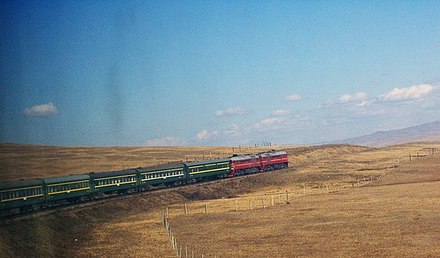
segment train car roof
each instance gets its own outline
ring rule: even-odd
[[[260,154],[260,156],[270,156],[283,155],[288,154],[284,151],[271,151],[273,152],[268,152]]]
[[[8,181],[0,183],[0,189],[3,190],[11,189],[28,187],[37,186],[43,185],[43,180],[41,179],[20,179],[22,180]]]
[[[167,164],[155,166],[146,167],[138,168],[137,170],[141,172],[149,172],[165,170],[172,169],[183,169],[184,166],[183,163],[169,163],[171,164]]]
[[[90,178],[91,177],[87,174],[80,174],[76,175],[70,175],[58,177],[52,177],[43,179],[43,181],[47,184],[60,183],[74,181],[85,180],[89,180]]]
[[[137,173],[136,169],[124,169],[126,170],[111,171],[97,172],[91,173],[89,174],[91,178],[99,178],[110,177],[126,175],[135,174]]]
[[[258,156],[257,155],[253,155],[249,154],[250,155],[244,155],[234,156],[230,158],[230,160],[235,161],[243,160],[254,159],[258,158]]]
[[[205,160],[190,162],[186,162],[184,163],[187,167],[188,166],[202,165],[215,163],[222,162],[228,162],[231,160],[228,158],[224,158],[226,159],[219,159]]]

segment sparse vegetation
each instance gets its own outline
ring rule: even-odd
[[[374,176],[380,179],[362,187],[336,192],[291,197],[290,204],[275,208],[246,211],[222,211],[203,214],[175,215],[170,218],[175,234],[181,242],[193,247],[197,253],[210,257],[215,255],[223,257],[238,256],[250,257],[335,256],[439,256],[440,233],[438,207],[440,159],[438,155],[416,158],[409,162],[409,153],[429,154],[427,150],[440,147],[440,144],[421,143],[374,149],[356,146],[335,145],[287,148],[291,167],[286,170],[207,183],[200,185],[188,185],[180,188],[168,189],[99,202],[84,206],[61,209],[49,214],[37,214],[26,218],[1,222],[0,235],[0,249],[3,256],[10,257],[61,257],[101,256],[134,257],[173,257],[173,251],[159,220],[160,208],[187,203],[192,207],[218,202],[223,198],[257,195],[272,192],[298,191],[305,185],[310,188],[328,184],[335,186],[356,182],[361,178]],[[174,148],[155,148],[155,154],[133,146],[130,153],[142,153],[151,160],[163,160],[164,155],[176,153]],[[208,155],[214,149],[193,147],[183,150],[173,158],[179,159],[196,153],[201,156]],[[120,157],[124,153],[116,147],[94,149],[109,154],[117,152]],[[71,156],[81,153],[94,153],[91,150],[71,148]],[[46,157],[39,154],[44,148],[32,150],[36,163],[39,157],[46,161]],[[3,157],[10,155],[9,164],[13,163],[13,155],[2,149]],[[72,160],[63,163],[70,168],[78,168],[71,164]],[[68,157],[68,147],[62,152]],[[61,170],[63,164],[54,165]],[[32,173],[29,169],[23,172]]]

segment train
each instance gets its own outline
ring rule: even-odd
[[[115,171],[95,172],[37,179],[18,180],[0,183],[0,210],[2,216],[32,211],[44,208],[102,198],[117,194],[124,194],[145,191],[157,188],[187,184],[210,180],[221,179],[256,173],[261,173],[288,167],[288,157],[285,151],[272,151],[256,154],[237,155],[227,158],[212,159],[190,162],[174,163],[154,166],[134,168]]]

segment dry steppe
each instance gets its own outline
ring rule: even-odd
[[[440,143],[416,143],[376,149],[346,145],[332,145],[284,148],[289,154],[290,168],[280,171],[157,191],[97,202],[77,207],[69,207],[12,220],[2,221],[0,225],[0,253],[6,257],[176,257],[160,220],[160,211],[168,206],[171,226],[180,246],[186,246],[198,256],[213,257],[361,257],[377,256],[398,257],[440,257],[440,251],[440,164],[440,154],[431,155],[433,149],[440,147]],[[148,159],[160,159],[164,153],[172,153],[172,149],[159,151],[158,157],[140,155]],[[174,160],[184,159],[185,155],[194,155],[195,149],[191,149],[189,153],[183,153]],[[213,149],[205,149],[198,152],[202,155],[212,155]],[[35,159],[45,156],[34,150]],[[185,216],[183,206],[186,202],[189,212]],[[289,204],[286,203],[286,190],[289,194]],[[145,161],[130,160],[137,165]],[[7,164],[13,164],[19,161],[11,159]],[[2,155],[16,155],[2,151]],[[270,197],[275,196],[273,207]],[[206,204],[208,208],[207,214],[203,209]],[[96,159],[105,159],[96,154]],[[72,164],[72,159],[65,164]]]
[[[58,176],[72,174],[119,170],[131,168],[150,166],[175,162],[190,161],[213,158],[228,157],[235,153],[254,153],[281,148],[276,146],[268,147],[245,147],[241,146],[231,147],[184,147],[180,146],[174,147],[147,147],[143,146],[137,147],[75,147],[9,144],[0,144],[0,181]]]

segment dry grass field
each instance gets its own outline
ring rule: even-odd
[[[266,197],[266,208],[258,207],[251,210],[247,206],[248,201],[239,202],[238,211],[229,203],[230,208],[213,204],[206,214],[196,210],[193,214],[170,216],[169,220],[174,234],[180,245],[187,246],[206,257],[373,257],[440,257],[440,213],[440,154],[424,161],[416,161],[409,173],[403,172],[407,176],[401,181],[392,176],[376,181],[373,186],[342,190],[334,192],[299,196],[290,199],[289,204],[283,203],[272,206]],[[409,179],[411,175],[424,182],[413,183]],[[435,166],[426,171],[427,163]],[[259,205],[258,198],[254,198],[254,205]]]
[[[281,148],[276,146],[270,147],[164,147],[71,147],[29,145],[7,144],[0,144],[0,181],[21,179],[36,178],[93,172],[119,170],[131,168],[150,166],[175,162],[187,161],[221,157],[228,157],[235,153],[253,153]]]
[[[197,254],[206,257],[282,257],[308,256],[313,257],[359,257],[372,256],[411,257],[440,257],[440,212],[440,155],[414,158],[417,153],[421,156],[430,154],[432,148],[440,148],[439,143],[419,143],[376,149],[343,145],[335,145],[287,148],[291,165],[289,169],[268,173],[151,192],[92,203],[79,207],[65,208],[20,219],[0,222],[0,254],[7,257],[176,257],[160,220],[160,210],[169,206],[169,221],[180,246],[187,246]],[[184,159],[196,153],[200,156],[213,154],[214,149],[193,147],[178,151],[180,156],[162,157],[177,151],[173,148],[151,148],[150,154],[139,146],[140,160],[129,160],[142,165],[143,160]],[[80,167],[72,164],[72,159],[66,162],[64,170],[60,164],[52,165],[67,174],[79,171]],[[41,146],[39,151],[34,150],[35,162],[40,156],[47,160],[47,150]],[[16,161],[25,154],[9,153],[2,148],[2,157],[19,157]],[[31,171],[25,169],[20,176],[35,177]],[[13,161],[2,162],[2,168],[13,167]],[[189,215],[183,215],[183,203],[188,205]],[[97,148],[102,152],[115,153],[113,149]],[[285,204],[285,191],[289,192],[289,204]],[[55,171],[42,168],[38,175],[48,175],[41,171]],[[28,162],[24,167],[39,166]],[[124,160],[123,152],[119,150],[120,160]],[[208,205],[208,213],[203,212],[204,205]],[[271,196],[274,196],[274,207],[271,206]],[[11,170],[4,170],[13,178]],[[94,155],[105,161],[104,156]],[[248,201],[252,199],[252,211]],[[93,158],[83,157],[81,161]],[[373,181],[362,180],[378,178]]]

